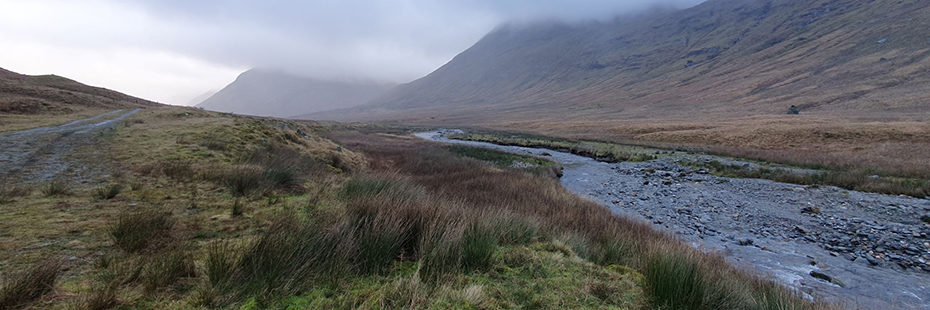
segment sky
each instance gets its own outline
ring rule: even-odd
[[[704,0],[291,0],[248,1],[244,0],[0,0],[0,67],[24,74],[57,74],[91,85],[109,88],[135,96],[168,104],[187,105],[195,98],[224,87],[242,72],[251,68],[269,68],[305,76],[333,80],[363,80],[404,83],[423,76],[443,65],[496,27],[504,23],[554,19],[569,22],[608,18],[657,6],[689,7]]]

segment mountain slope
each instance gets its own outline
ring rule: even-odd
[[[318,114],[317,118],[340,119],[421,121],[430,118],[447,123],[496,123],[516,121],[633,119],[638,118],[712,116],[744,116],[785,113],[790,105],[798,105],[804,113],[827,114],[926,113],[930,90],[930,40],[923,31],[930,28],[930,4],[924,1],[780,0],[712,0],[685,10],[655,12],[612,21],[577,24],[553,23],[499,28],[428,76],[397,88],[371,105],[338,113]]]
[[[198,105],[206,109],[218,111],[253,115],[287,117],[333,109],[354,107],[368,102],[388,90],[392,85],[363,82],[346,82],[324,81],[277,72],[253,69],[243,73],[233,82]]]
[[[69,79],[53,75],[30,76],[16,73],[0,68],[0,114],[21,115],[62,114],[73,113],[85,110],[92,110],[115,109],[158,105],[157,103],[130,96],[114,91],[102,88],[85,85]]]

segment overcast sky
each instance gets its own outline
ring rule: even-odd
[[[404,83],[428,74],[474,43],[493,28],[505,22],[555,18],[569,21],[605,18],[658,5],[684,7],[693,5],[703,0],[316,0],[305,1],[266,0],[262,1],[228,0],[0,0],[0,67],[25,74],[56,74],[163,103],[184,104],[204,93],[221,89],[243,71],[256,67],[279,69],[323,79],[363,79]]]

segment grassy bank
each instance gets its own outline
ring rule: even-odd
[[[510,133],[465,133],[463,134],[451,134],[448,138],[470,141],[488,142],[501,145],[541,148],[545,148],[593,158],[607,162],[634,161],[643,161],[655,159],[655,155],[649,150],[640,147],[593,141],[580,141]]]
[[[648,307],[679,309],[799,309],[824,307],[806,302],[797,296],[773,284],[742,273],[729,266],[719,257],[700,253],[672,237],[652,230],[648,225],[616,216],[597,204],[580,199],[561,187],[557,180],[516,170],[487,170],[472,160],[450,156],[443,149],[425,142],[356,135],[343,135],[335,138],[351,148],[364,152],[376,163],[391,163],[372,166],[375,171],[396,171],[412,183],[434,193],[442,193],[450,200],[462,203],[458,208],[479,214],[503,214],[506,219],[480,222],[529,222],[535,228],[530,239],[564,249],[559,250],[608,270],[634,275],[641,285]],[[524,227],[528,224],[508,224],[503,227]]]
[[[791,164],[797,167],[815,171],[800,171],[796,169],[769,167],[764,161],[761,168],[746,167],[742,165],[726,164],[716,161],[707,162],[701,161],[692,161],[689,165],[706,169],[719,176],[742,178],[757,178],[804,185],[822,185],[835,186],[850,190],[888,194],[901,194],[916,197],[927,197],[930,193],[930,178],[907,176],[896,176],[894,171],[869,169],[864,167],[828,165],[815,160],[803,160],[797,157],[782,155],[776,163]],[[667,152],[643,147],[604,142],[579,141],[509,133],[468,133],[451,135],[450,138],[472,141],[488,142],[503,145],[548,148],[594,158],[605,161],[638,161],[654,159],[657,153]],[[752,153],[716,150],[712,148],[698,147],[674,147],[670,145],[663,146],[680,151],[699,152],[725,156],[735,154],[742,154],[751,160],[760,160],[773,157],[760,156]]]
[[[144,111],[101,138],[99,150],[107,153],[116,169],[104,182],[89,185],[64,179],[37,186],[43,190],[5,189],[0,215],[0,265],[0,304],[4,308],[107,309],[114,308],[182,309],[191,308],[311,308],[424,309],[445,308],[800,309],[823,309],[774,284],[733,269],[719,257],[700,253],[671,236],[652,230],[648,225],[614,216],[607,209],[574,196],[561,187],[553,175],[558,166],[543,159],[461,147],[448,147],[398,135],[330,132],[338,144],[317,134],[315,125],[170,108]]]

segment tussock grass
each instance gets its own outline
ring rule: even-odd
[[[95,189],[93,195],[95,199],[102,200],[107,200],[115,198],[116,196],[120,194],[123,188],[122,184],[113,184],[105,186],[99,187]]]
[[[28,196],[32,193],[32,189],[22,186],[11,185],[4,182],[4,184],[0,184],[0,204],[5,204],[14,202],[18,198],[20,198]]]
[[[174,224],[174,220],[169,213],[153,209],[145,209],[141,210],[127,210],[120,213],[116,222],[110,228],[108,232],[111,239],[118,248],[130,253],[136,253],[142,251],[151,244],[170,237],[170,231]]]
[[[713,174],[730,177],[767,179],[782,182],[805,185],[824,185],[835,186],[850,190],[888,194],[902,194],[920,198],[930,196],[930,180],[909,178],[891,177],[881,177],[870,171],[857,169],[843,170],[794,171],[786,169],[754,168],[745,167],[741,165],[720,163],[720,161],[712,161],[708,162],[694,162],[690,165],[710,169]]]
[[[462,240],[462,266],[464,270],[469,271],[477,270],[486,268],[491,265],[493,254],[498,250],[498,235],[492,228],[480,221],[476,221],[469,224],[463,232]]]
[[[71,188],[69,183],[63,180],[54,180],[47,183],[41,188],[41,193],[47,197],[64,196],[71,195],[72,193]]]
[[[693,163],[693,165],[713,169],[716,174],[732,177],[767,179],[782,182],[806,185],[829,185],[851,190],[897,195],[901,194],[921,198],[930,196],[930,175],[924,166],[899,167],[904,163],[887,163],[869,158],[853,158],[840,156],[814,155],[802,152],[752,150],[737,148],[713,147],[674,147],[686,151],[701,152],[763,160],[794,165],[802,168],[819,170],[812,173],[794,171],[787,169],[751,169],[738,165],[729,165],[714,161],[707,163]],[[546,148],[562,151],[610,162],[623,161],[642,161],[656,158],[637,146],[595,141],[583,141],[519,134],[497,133],[468,133],[450,136],[454,138],[471,141],[488,142],[503,145]],[[671,148],[675,145],[656,144],[658,147]]]
[[[699,252],[669,235],[655,231],[647,224],[614,215],[607,209],[592,202],[581,200],[560,186],[557,180],[510,170],[494,170],[475,165],[470,161],[450,155],[449,150],[426,143],[395,139],[348,136],[339,138],[342,142],[360,146],[375,162],[392,164],[374,167],[380,171],[392,171],[402,173],[405,180],[423,187],[430,193],[442,193],[444,200],[455,201],[459,204],[455,214],[469,214],[429,222],[421,237],[418,276],[428,283],[441,282],[444,277],[465,272],[465,252],[482,253],[474,256],[483,258],[486,251],[465,247],[466,240],[482,240],[476,249],[487,249],[502,242],[526,242],[527,237],[502,238],[502,236],[533,236],[528,239],[550,240],[548,249],[565,257],[575,255],[602,266],[617,266],[613,270],[634,270],[642,272],[645,292],[655,307],[674,309],[757,309],[774,296],[788,296],[778,302],[799,309],[829,308],[786,293],[786,289],[746,274],[726,264],[722,258]],[[506,223],[516,217],[534,224],[512,226],[517,233],[503,232],[493,219],[479,221],[497,231],[498,240],[469,237],[473,222],[468,219],[494,210],[498,216],[497,220]],[[607,283],[592,283],[590,288],[606,298],[610,289]],[[372,183],[368,188],[375,192],[382,187]],[[520,260],[517,255],[507,260]],[[529,262],[511,262],[519,265]]]
[[[101,283],[95,283],[91,288],[90,292],[81,297],[81,299],[77,305],[77,309],[88,310],[102,310],[116,308],[120,303],[118,298],[119,290],[119,283],[114,281],[113,282]]]
[[[39,262],[24,271],[13,273],[1,278],[0,287],[0,309],[13,309],[23,307],[37,299],[53,291],[57,280],[61,273],[63,264],[60,260],[51,259]]]
[[[196,276],[195,267],[192,254],[183,246],[177,246],[160,251],[147,259],[144,265],[140,279],[145,290],[152,291],[173,284],[180,278]]]
[[[240,197],[245,196],[265,190],[268,186],[264,178],[262,168],[248,165],[236,165],[220,171],[216,171],[211,178],[221,184],[227,187],[230,192],[235,196]]]
[[[705,304],[706,282],[703,272],[695,262],[683,256],[669,253],[669,255],[656,255],[648,261],[644,274],[645,278],[649,286],[653,304],[660,308],[677,309],[720,309],[711,307],[721,305],[709,305]]]
[[[187,181],[193,179],[196,175],[196,171],[193,166],[192,162],[188,160],[175,159],[173,160],[165,160],[155,165],[152,169],[154,172],[158,172],[172,179],[180,181]]]
[[[545,148],[574,154],[582,156],[594,158],[601,161],[610,162],[633,161],[647,161],[657,158],[643,150],[639,150],[634,147],[624,146],[611,143],[592,141],[576,141],[572,140],[519,134],[493,133],[467,133],[450,135],[450,138],[470,141],[487,142],[496,144],[536,148]]]

